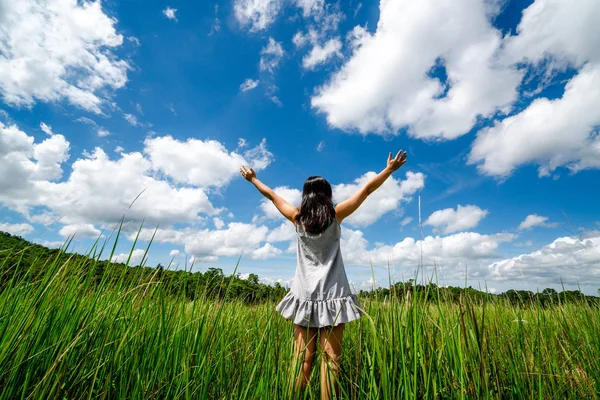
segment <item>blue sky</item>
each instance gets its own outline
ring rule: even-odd
[[[258,273],[264,282],[289,284],[295,269],[293,230],[236,171],[241,164],[253,164],[261,179],[291,202],[298,202],[303,181],[310,175],[322,175],[332,183],[337,202],[354,192],[374,173],[384,169],[388,151],[407,150],[408,162],[343,225],[342,245],[348,277],[358,289],[369,287],[373,268],[376,284],[387,285],[389,273],[394,281],[414,278],[422,252],[427,275],[437,268],[439,284],[485,286],[498,293],[513,287],[534,290],[564,285],[595,295],[600,285],[600,213],[597,206],[600,153],[600,34],[598,1],[582,0],[575,6],[565,0],[507,1],[496,0],[440,1],[327,2],[320,0],[231,0],[224,2],[26,0],[18,3],[0,0],[0,146],[0,229],[52,247],[74,234],[74,250],[84,252],[101,233],[106,239],[125,213],[125,239],[119,243],[119,255],[129,252],[138,227],[145,221],[135,253],[138,260],[154,230],[158,228],[149,256],[149,265],[194,262],[195,271],[217,266],[230,274],[242,253],[238,273]],[[418,223],[418,197],[421,201],[422,230]]]

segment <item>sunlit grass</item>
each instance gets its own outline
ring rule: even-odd
[[[37,260],[41,275],[13,274],[0,293],[0,386],[2,399],[104,398],[267,399],[291,398],[288,390],[296,372],[293,364],[292,325],[275,312],[275,302],[248,307],[240,301],[189,300],[183,295],[167,294],[157,273],[141,269],[135,279],[108,281],[104,278],[94,283],[94,261],[82,262],[63,254],[48,260]],[[475,304],[465,296],[458,305],[441,301],[432,304],[421,301],[418,293],[410,299],[393,297],[386,302],[362,299],[368,316],[347,325],[340,385],[342,398],[359,399],[476,398],[597,399],[600,395],[600,311],[597,306],[570,303],[544,308],[534,304],[523,308],[502,303]],[[319,398],[319,369],[316,363],[306,397]],[[0,257],[0,275],[24,266],[10,265]]]

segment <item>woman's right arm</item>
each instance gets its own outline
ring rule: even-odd
[[[365,199],[385,182],[390,175],[401,167],[406,161],[406,152],[402,153],[401,149],[394,159],[390,151],[388,158],[386,168],[377,175],[367,182],[367,184],[356,193],[348,199],[337,204],[336,209],[336,217],[339,223],[358,209]]]

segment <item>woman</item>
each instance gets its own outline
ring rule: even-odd
[[[242,176],[254,185],[265,197],[269,199],[282,214],[295,225],[298,238],[297,245],[297,267],[290,291],[276,307],[277,311],[285,318],[293,321],[294,327],[295,354],[302,367],[296,383],[296,391],[301,394],[308,383],[316,348],[316,337],[318,336],[324,356],[321,363],[321,399],[331,399],[331,388],[337,391],[337,386],[344,328],[345,323],[358,319],[363,315],[359,301],[351,292],[340,251],[340,225],[344,219],[357,210],[367,197],[383,184],[388,177],[406,162],[406,152],[399,151],[395,158],[389,153],[386,167],[353,196],[333,206],[331,185],[321,176],[310,176],[304,184],[300,209],[291,205],[258,179],[253,169],[244,167],[240,169]]]

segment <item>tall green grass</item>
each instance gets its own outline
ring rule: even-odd
[[[103,279],[93,284],[94,261],[76,263],[66,253],[49,260],[37,260],[44,273],[35,277],[16,273],[0,293],[0,399],[108,398],[157,399],[290,399],[289,386],[297,371],[293,363],[292,324],[277,314],[272,303],[249,307],[237,301],[186,300],[184,294],[168,296],[156,274],[141,271],[134,281]],[[390,301],[362,300],[368,315],[346,326],[340,381],[341,397],[352,399],[492,398],[513,399],[597,399],[600,395],[600,309],[584,304],[566,304],[543,308],[534,304],[524,308],[503,304],[474,304],[466,297],[458,304],[424,302],[416,292],[415,297],[392,297]],[[319,397],[319,369],[316,363],[306,397]],[[0,275],[24,266],[9,265],[0,258]]]

